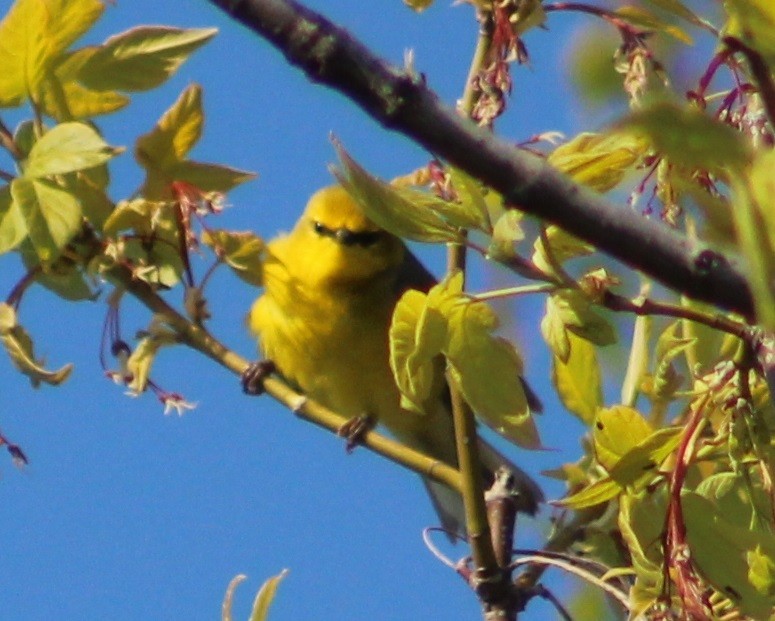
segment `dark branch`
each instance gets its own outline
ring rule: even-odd
[[[320,15],[290,0],[209,0],[276,46],[291,63],[303,69],[312,80],[328,85],[351,98],[371,116],[386,127],[405,134],[437,155],[484,181],[526,212],[558,225],[632,267],[689,296],[741,314],[750,319],[754,315],[750,290],[740,270],[722,255],[692,242],[657,222],[645,219],[633,211],[615,206],[597,194],[575,183],[535,156],[520,150],[480,128],[441,103],[420,77],[383,62],[349,34]]]

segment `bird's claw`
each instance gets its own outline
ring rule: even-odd
[[[346,451],[348,454],[353,452],[357,445],[361,443],[366,433],[375,427],[374,419],[367,414],[363,414],[352,418],[342,425],[337,431],[337,435],[346,439]]]
[[[241,383],[244,393],[254,396],[263,394],[264,390],[263,383],[266,378],[276,371],[276,365],[270,360],[259,360],[252,363],[243,373],[241,377]]]

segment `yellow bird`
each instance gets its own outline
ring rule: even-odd
[[[389,363],[389,328],[393,310],[402,293],[410,288],[427,291],[436,281],[399,238],[379,228],[370,221],[342,186],[330,186],[315,193],[292,231],[269,242],[264,270],[264,292],[252,306],[248,319],[250,330],[258,336],[262,355],[273,362],[281,376],[314,400],[344,416],[352,418],[366,416],[387,428],[400,442],[455,467],[457,462],[453,427],[442,363],[439,367],[438,386],[425,415],[403,409]],[[541,490],[528,475],[512,464],[485,442],[480,440],[483,465],[488,479],[499,466],[506,465],[516,474],[523,511],[533,514],[543,499]],[[465,531],[461,496],[440,483],[423,480],[445,528],[458,533]]]

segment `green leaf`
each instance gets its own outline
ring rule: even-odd
[[[132,229],[141,235],[148,236],[154,231],[158,213],[164,206],[162,202],[149,201],[145,199],[134,199],[119,202],[106,220],[103,226],[104,233],[109,236],[116,236],[120,231]]]
[[[602,378],[595,347],[589,342],[569,332],[569,355],[565,363],[558,356],[553,356],[552,373],[552,381],[564,406],[586,424],[591,426],[598,410],[602,405]]]
[[[24,216],[20,209],[18,204],[11,199],[10,187],[6,185],[0,188],[0,255],[14,249],[27,237],[27,227]]]
[[[258,593],[254,603],[249,621],[267,621],[270,606],[275,598],[280,582],[284,579],[289,570],[283,570],[277,575],[265,581]]]
[[[60,122],[83,119],[89,119],[95,116],[115,112],[127,106],[131,100],[126,96],[114,91],[97,91],[91,90],[74,81],[61,82],[58,77],[49,75],[41,92],[40,104],[43,112]]]
[[[736,604],[743,614],[755,619],[769,619],[775,600],[771,592],[771,582],[760,560],[762,555],[775,559],[775,541],[770,533],[755,533],[742,526],[732,523],[719,513],[711,502],[696,493],[685,491],[680,495],[689,546],[692,558],[704,576],[713,586]]]
[[[131,393],[138,395],[146,390],[151,368],[157,354],[162,347],[171,345],[177,342],[176,334],[158,326],[154,326],[151,333],[147,333],[141,338],[129,357],[127,361],[127,368],[133,379],[126,385]]]
[[[250,284],[257,286],[263,286],[263,263],[265,248],[265,242],[253,233],[248,231],[242,232],[234,232],[222,230],[205,230],[202,234],[202,243],[213,249],[217,256],[227,264],[239,278]]]
[[[16,322],[16,314],[12,307],[4,303],[0,303],[0,340],[8,353],[14,366],[21,372],[29,377],[33,387],[37,388],[42,383],[53,385],[59,385],[68,378],[73,368],[73,364],[68,364],[55,371],[48,370],[43,366],[43,362],[35,358],[33,350],[33,342],[25,329]]]
[[[417,12],[421,12],[428,8],[432,4],[434,0],[404,0],[404,4],[405,4]]]
[[[552,296],[548,296],[546,303],[546,311],[544,316],[541,321],[540,328],[541,334],[555,357],[561,362],[567,364],[570,354],[570,342],[568,332],[559,307],[552,298]]]
[[[696,26],[706,28],[708,27],[707,23],[690,10],[686,5],[678,0],[646,0],[650,3],[665,11],[681,18]]]
[[[193,52],[215,36],[217,29],[182,29],[158,26],[140,26],[110,38],[87,58],[78,74],[78,78],[83,85],[95,91],[143,91],[155,88],[165,82]]]
[[[548,162],[580,183],[588,186],[599,192],[607,192],[620,183],[626,172],[638,163],[646,151],[644,141],[622,134],[607,134],[581,133],[568,142],[557,147],[547,158]]]
[[[655,350],[656,365],[653,378],[652,397],[662,400],[669,400],[680,387],[682,379],[675,368],[674,361],[677,357],[688,349],[693,343],[693,339],[682,338],[678,336],[681,325],[680,320],[670,324],[666,330],[659,337]]]
[[[741,170],[750,159],[750,152],[741,134],[728,125],[710,118],[695,108],[681,106],[666,102],[660,102],[634,112],[615,124],[618,129],[646,137],[656,150],[674,163],[689,168],[698,168],[716,172],[724,169]]]
[[[459,242],[463,239],[460,230],[446,221],[443,216],[443,212],[450,204],[429,194],[406,188],[394,187],[372,176],[349,156],[339,142],[335,141],[334,145],[336,149],[343,169],[333,171],[340,182],[359,204],[368,218],[378,226],[398,236],[422,242]]]
[[[517,243],[524,239],[525,235],[521,225],[523,217],[523,213],[515,209],[510,209],[503,212],[497,219],[493,228],[492,237],[489,245],[487,249],[487,257],[496,260],[517,256],[515,247]]]
[[[44,177],[72,172],[94,167],[107,161],[123,150],[109,146],[93,128],[83,123],[72,122],[58,125],[46,132],[33,146],[23,166],[24,176],[29,179]]]
[[[86,281],[81,266],[68,256],[62,255],[55,260],[49,262],[41,263],[31,242],[27,241],[21,245],[21,254],[24,265],[30,271],[35,270],[35,282],[53,292],[60,297],[69,301],[95,300],[98,294]]]
[[[81,207],[77,199],[70,193],[48,181],[40,179],[17,178],[11,183],[10,190],[13,203],[17,206],[25,221],[29,237],[41,261],[51,261],[57,257],[61,251],[80,228],[82,221]]]

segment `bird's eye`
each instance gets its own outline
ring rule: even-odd
[[[319,221],[313,221],[313,229],[316,234],[323,236],[330,235],[329,229]]]

